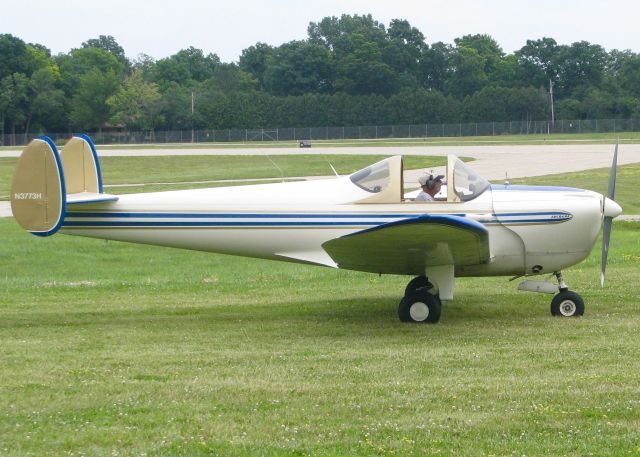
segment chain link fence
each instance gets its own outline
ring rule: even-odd
[[[522,121],[470,123],[340,127],[279,128],[243,129],[225,129],[141,132],[117,131],[88,132],[96,144],[154,144],[207,143],[235,143],[285,141],[294,142],[306,140],[364,140],[448,137],[491,136],[533,134],[551,134],[604,133],[635,132],[640,131],[640,119],[600,119],[596,120],[558,120],[553,124],[548,121]],[[40,134],[6,134],[0,134],[0,146],[20,146],[25,145]],[[63,141],[72,136],[72,132],[47,134],[55,141]]]

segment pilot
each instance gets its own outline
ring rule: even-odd
[[[422,190],[415,199],[415,201],[435,201],[434,196],[440,191],[442,183],[443,175],[435,175],[431,173],[426,173],[418,178],[418,181],[421,186]]]

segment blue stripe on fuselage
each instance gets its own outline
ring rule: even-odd
[[[491,191],[527,191],[550,192],[585,192],[585,190],[577,188],[554,186],[537,186],[531,185],[491,184]]]

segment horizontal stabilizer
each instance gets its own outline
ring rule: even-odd
[[[67,196],[67,205],[86,203],[111,202],[118,200],[118,196],[107,194],[101,193],[83,192],[79,192],[81,193],[69,194]]]
[[[457,267],[475,265],[486,263],[490,260],[488,230],[480,223],[463,217],[444,215],[424,215],[417,217],[389,223],[334,239],[324,243],[323,247],[340,268],[390,274],[407,274],[420,275],[425,273],[426,267],[453,265]]]

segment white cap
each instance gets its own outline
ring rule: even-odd
[[[426,184],[429,180],[433,180],[435,181],[439,180],[441,181],[444,177],[444,175],[437,175],[437,176],[430,173],[428,173],[421,175],[418,179],[418,181],[421,186],[425,186]]]

